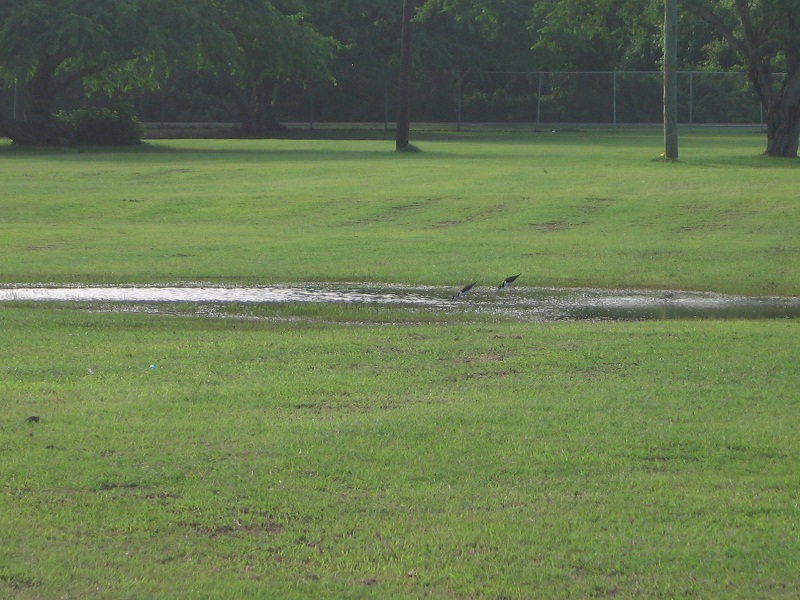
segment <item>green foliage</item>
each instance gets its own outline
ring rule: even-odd
[[[503,70],[532,70],[530,47],[532,43],[526,24],[531,15],[530,3],[519,0],[428,0],[421,5],[415,20],[418,27],[415,35],[420,69],[424,71],[437,69],[457,72]]]
[[[233,77],[249,94],[267,79],[276,78],[281,80],[324,73],[334,45],[330,39],[319,35],[297,14],[284,14],[267,1],[225,2],[176,0],[168,3],[150,0],[134,0],[123,3],[104,0],[52,2],[11,0],[0,7],[0,75],[27,83],[30,106],[23,110],[36,122],[49,122],[55,95],[76,84],[81,84],[87,92],[126,90],[135,87],[154,86],[173,69],[187,70],[202,67],[221,71]],[[8,132],[21,138],[11,127]]]
[[[580,0],[546,0],[535,3],[530,24],[535,39],[534,51],[538,61],[550,70],[604,71],[617,69],[638,70],[654,70],[660,63],[662,51],[661,45],[663,24],[663,3],[650,0],[605,0],[598,2],[587,3]]]
[[[176,1],[167,3],[144,0],[133,0],[123,3],[107,0],[48,2],[41,0],[7,0],[0,10],[0,64],[22,81],[37,75],[49,75],[56,90],[89,77],[101,75],[108,70],[117,70],[120,75],[127,70],[127,77],[138,78],[143,74],[122,66],[138,59],[143,63],[175,61],[190,48],[195,51],[199,33],[204,35],[208,42],[212,41],[211,27],[201,27],[204,3]],[[124,78],[117,78],[114,85],[124,84]]]
[[[105,108],[92,108],[78,109],[69,113],[63,113],[56,116],[70,126],[74,132],[74,143],[81,145],[110,145],[114,146],[127,145],[134,145],[140,143],[144,133],[144,128],[130,106],[121,105],[113,109]]]

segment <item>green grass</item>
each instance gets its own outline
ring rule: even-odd
[[[798,320],[691,320],[627,323],[523,323],[476,314],[346,305],[228,306],[215,318],[197,316],[192,305],[169,306],[173,315],[132,313],[110,303],[12,303],[0,305],[0,597],[18,600],[69,598],[742,598],[796,598],[800,593],[800,481]],[[684,132],[679,163],[661,163],[659,132],[428,133],[413,140],[424,153],[396,155],[390,140],[164,141],[128,150],[29,150],[0,146],[0,282],[169,283],[198,280],[241,284],[334,280],[457,285],[479,278],[486,284],[522,270],[526,285],[685,288],[752,294],[799,294],[797,162],[760,157],[764,140],[750,131]]]
[[[7,282],[170,282],[192,280],[253,283],[333,280],[457,285],[477,279],[488,281],[522,271],[528,285],[682,288],[758,294],[800,294],[798,162],[761,157],[763,137],[751,131],[698,131],[683,133],[680,162],[659,162],[661,139],[657,130],[546,133],[464,134],[429,133],[417,141],[425,152],[398,156],[390,142],[378,140],[236,140],[153,141],[140,148],[125,151],[91,150],[32,151],[0,146],[0,178],[4,185],[0,226],[0,280]]]
[[[261,598],[340,597],[529,598],[533,597],[794,598],[798,592],[800,443],[795,432],[800,372],[796,359],[797,322],[706,321],[543,325],[485,321],[390,325],[373,324],[366,310],[359,326],[90,312],[21,304],[3,308],[0,379],[4,408],[0,428],[0,523],[5,533],[0,553],[0,590],[15,598],[98,597],[257,597]]]

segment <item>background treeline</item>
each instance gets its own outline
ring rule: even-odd
[[[268,135],[289,122],[391,122],[395,118],[401,0],[175,0],[167,4],[153,0],[129,0],[123,8],[114,0],[7,0],[0,8],[0,74],[7,84],[0,92],[0,122],[9,138],[24,142],[24,136],[14,137],[19,121],[42,123],[50,129],[30,139],[60,139],[71,134],[49,122],[50,115],[85,107],[126,107],[145,122],[236,122],[245,135]],[[415,21],[412,120],[440,122],[658,122],[661,117],[662,0],[639,0],[417,0]],[[752,83],[753,63],[709,20],[697,18],[696,11],[724,9],[723,2],[711,0],[681,0],[679,67],[681,72],[679,119],[685,122],[752,123],[764,119],[763,102]],[[768,67],[778,73],[794,63],[777,49]]]

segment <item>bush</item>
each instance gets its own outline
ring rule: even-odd
[[[78,145],[134,145],[140,143],[144,133],[144,128],[136,115],[130,107],[122,106],[113,109],[107,108],[91,108],[79,109],[66,113],[59,113],[58,118],[72,128],[74,133],[73,142]]]

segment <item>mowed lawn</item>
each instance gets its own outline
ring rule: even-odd
[[[450,313],[367,306],[234,306],[211,318],[185,304],[158,315],[104,303],[46,304],[10,302],[0,308],[0,597],[19,598],[796,598],[800,593],[800,448],[797,425],[800,370],[797,320],[689,320],[646,322],[524,323],[463,311]],[[358,281],[458,285],[477,279],[488,285],[522,270],[526,285],[681,288],[752,294],[798,295],[798,162],[760,157],[764,138],[750,131],[685,133],[679,163],[659,162],[659,133],[638,131],[608,132],[425,134],[421,154],[395,155],[387,141],[161,141],[125,151],[0,149],[0,279],[7,283],[168,283],[202,281],[237,285],[300,281]]]
[[[197,281],[265,283],[307,281],[358,281],[456,285],[478,279],[485,283],[523,271],[523,285],[682,288],[763,295],[800,293],[798,271],[800,211],[799,162],[762,157],[764,137],[752,130],[690,132],[683,135],[680,163],[658,162],[661,140],[657,130],[431,135],[417,141],[423,153],[397,155],[390,140],[233,140],[153,141],[136,149],[29,151],[0,146],[0,179],[3,183],[0,228],[0,280],[7,282],[115,283]]]

